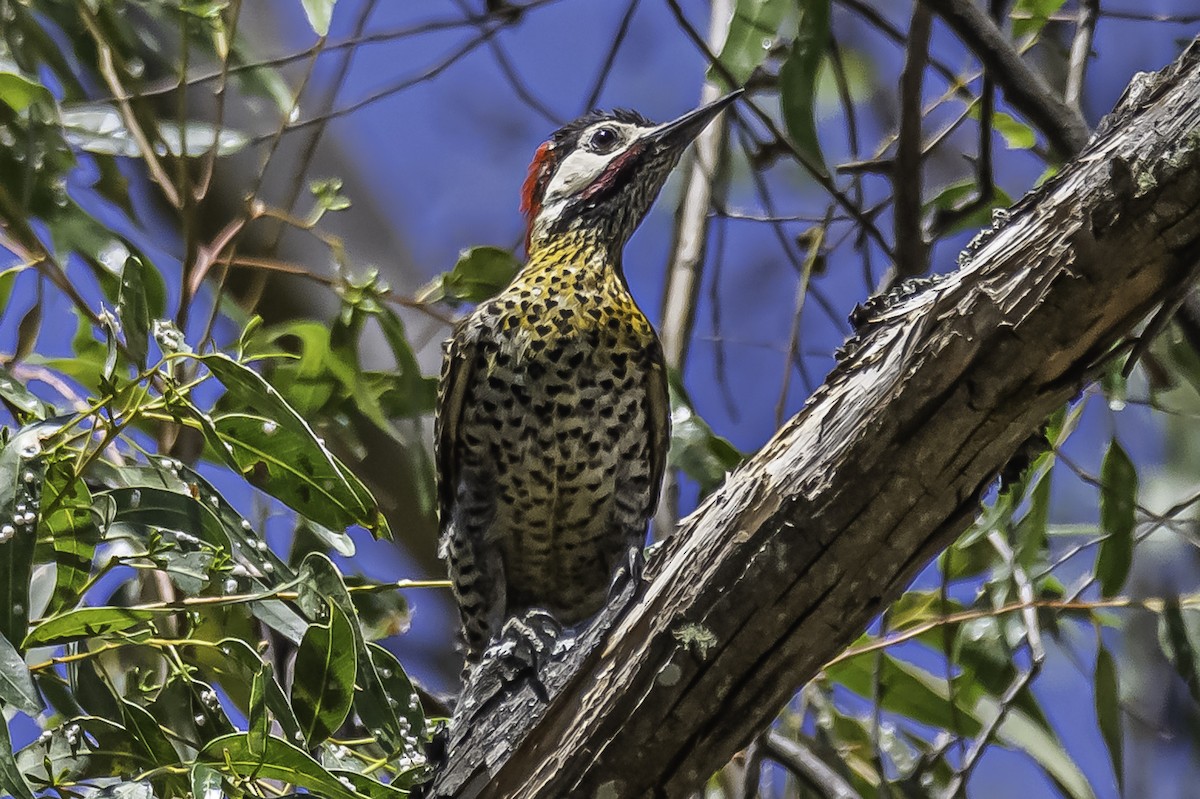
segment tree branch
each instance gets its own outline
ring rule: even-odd
[[[685,797],[764,728],[795,691],[847,645],[976,514],[980,493],[1053,411],[1072,398],[1149,311],[1194,283],[1200,256],[1200,39],[1175,64],[1156,76],[1139,75],[1086,152],[971,243],[956,272],[878,297],[855,315],[860,331],[846,344],[839,364],[801,412],[684,522],[648,564],[649,583],[632,604],[622,595],[543,672],[542,684],[553,698],[546,706],[525,680],[506,684],[495,675],[468,688],[450,737],[448,765],[438,777],[433,795],[464,797]]]
[[[1079,152],[1089,140],[1089,128],[1078,109],[1064,101],[1047,85],[1040,75],[1027,66],[1011,42],[984,10],[972,0],[919,0],[937,13],[976,55],[1003,90],[1008,101],[1046,135],[1052,145],[1062,154],[1069,157]]]

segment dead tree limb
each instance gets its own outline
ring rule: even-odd
[[[960,270],[877,298],[856,314],[859,331],[844,349],[842,360],[800,413],[687,520],[650,563],[651,582],[633,604],[608,610],[609,633],[589,632],[547,672],[548,706],[525,684],[476,690],[465,700],[434,795],[538,799],[688,796],[772,719],[794,692],[848,645],[929,559],[960,534],[975,515],[980,494],[1051,413],[1076,395],[1150,311],[1192,286],[1200,259],[1200,39],[1176,63],[1157,75],[1139,75],[1090,145],[1052,181],[1024,198],[960,255]]]

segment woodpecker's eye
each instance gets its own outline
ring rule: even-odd
[[[601,153],[606,153],[610,151],[615,147],[619,140],[617,133],[612,128],[602,127],[593,132],[589,140],[589,146],[594,152]]]

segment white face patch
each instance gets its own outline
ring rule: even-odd
[[[539,215],[539,219],[548,221],[557,218],[563,210],[569,198],[575,196],[602,174],[605,168],[629,148],[635,140],[654,128],[642,128],[637,125],[611,120],[589,126],[580,134],[578,147],[563,159],[548,184],[542,199],[542,211]],[[610,130],[616,137],[616,144],[610,148],[591,145],[600,129]]]

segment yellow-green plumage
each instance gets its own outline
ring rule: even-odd
[[[447,348],[437,435],[445,552],[463,617],[469,663],[474,661],[505,619],[535,607],[545,609],[566,626],[586,619],[603,607],[614,572],[642,542],[657,500],[669,436],[665,369],[657,336],[631,296],[616,261],[603,245],[579,233],[566,235],[534,251],[528,264],[501,295],[480,306],[460,327]]]

